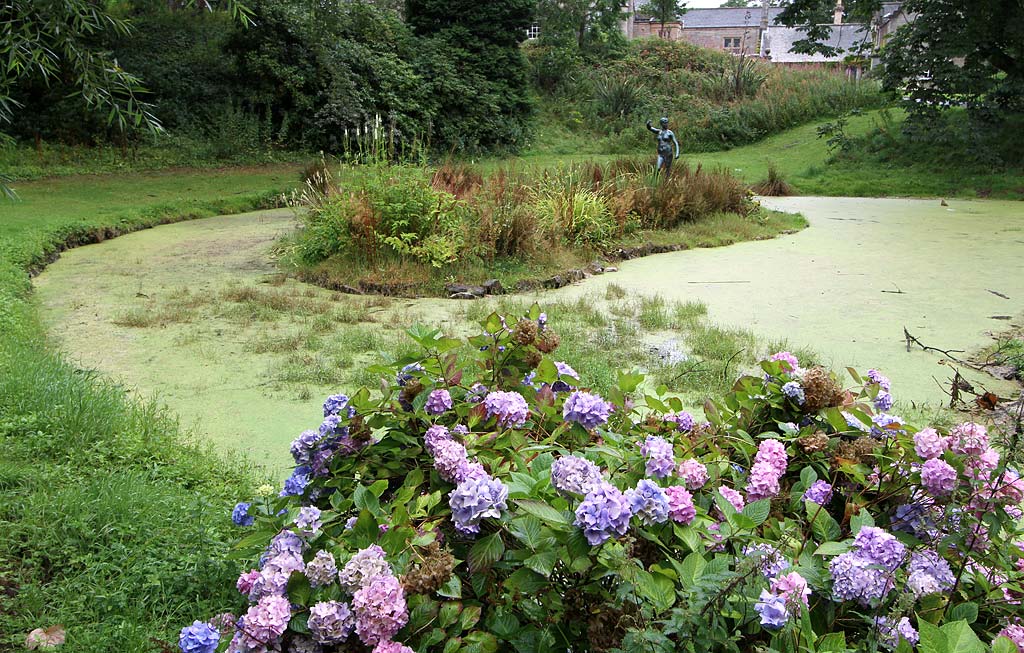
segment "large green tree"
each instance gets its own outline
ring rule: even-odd
[[[686,10],[686,2],[682,0],[651,0],[641,7],[641,11],[649,14],[653,16],[661,26],[663,31],[665,24],[679,20],[679,18]]]
[[[622,40],[620,23],[624,16],[622,0],[538,0],[537,5],[537,19],[541,28],[541,38],[546,42],[559,44],[574,43],[579,52],[585,55],[594,53],[604,54],[608,43]]]
[[[906,0],[901,9],[914,18],[910,23],[899,28],[880,53],[884,64],[883,81],[885,88],[900,99],[914,118],[923,118],[953,106],[965,106],[974,112],[997,117],[1024,113],[1024,4],[1021,0]],[[807,37],[795,43],[795,49],[804,52],[839,53],[824,42],[830,31],[829,25],[834,0],[790,0],[777,20],[783,24],[803,27]],[[846,21],[871,24],[881,9],[882,0],[845,0]]]

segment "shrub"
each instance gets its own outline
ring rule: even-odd
[[[642,375],[624,372],[606,398],[585,390],[585,376],[552,356],[560,340],[536,305],[523,319],[488,315],[480,333],[463,342],[419,326],[408,331],[423,353],[370,370],[383,378],[380,393],[329,396],[320,428],[302,433],[290,446],[297,465],[279,495],[271,488],[235,509],[234,519],[249,530],[237,549],[261,563],[240,577],[237,588],[249,599],[243,618],[219,616],[217,626],[234,651],[263,646],[332,650],[421,651],[818,651],[933,650],[988,651],[979,638],[996,638],[994,651],[1014,651],[1008,637],[1020,641],[1021,509],[1024,481],[1002,461],[983,425],[964,423],[947,432],[916,428],[888,412],[892,403],[889,380],[873,369],[846,390],[822,367],[805,367],[788,351],[775,354],[725,396],[704,406],[708,422],[697,422],[665,388],[644,392]],[[211,625],[197,623],[183,631],[183,642],[210,636]]]
[[[772,160],[768,165],[767,174],[766,178],[752,187],[753,192],[759,195],[766,196],[786,196],[792,194],[792,187],[786,182],[776,164]]]

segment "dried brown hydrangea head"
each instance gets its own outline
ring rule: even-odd
[[[551,353],[560,345],[560,337],[552,330],[548,329],[538,336],[535,345],[540,352]]]
[[[797,441],[798,446],[806,453],[812,453],[824,451],[828,448],[829,438],[822,430],[817,432],[800,437]]]
[[[441,588],[451,578],[455,565],[455,558],[450,552],[440,547],[439,543],[435,541],[422,549],[423,559],[402,577],[401,581],[403,587],[407,592],[417,594],[430,594]]]
[[[844,401],[844,391],[828,370],[817,366],[805,371],[801,383],[805,394],[804,409],[808,411],[815,411],[828,407],[834,407],[842,405]]]
[[[522,345],[529,345],[535,342],[538,335],[539,329],[538,325],[535,321],[524,319],[517,323],[512,332],[512,337],[514,341]]]
[[[540,352],[532,349],[525,354],[524,358],[524,362],[531,368],[535,368],[542,362],[543,358]]]

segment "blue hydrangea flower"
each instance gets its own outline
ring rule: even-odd
[[[639,518],[643,524],[648,525],[656,523],[663,523],[668,520],[669,506],[669,501],[665,491],[652,481],[647,479],[641,479],[635,489],[627,490],[625,496],[629,502],[633,516]]]
[[[804,493],[803,498],[806,501],[811,501],[820,505],[826,505],[831,501],[833,492],[832,485],[825,481],[820,480],[813,483]]]
[[[774,630],[782,628],[787,623],[789,616],[785,597],[771,593],[767,590],[762,590],[758,600],[755,604],[755,611],[757,611],[761,620],[761,624],[764,628]]]
[[[396,384],[404,387],[407,383],[413,379],[413,373],[420,372],[424,369],[419,363],[410,363],[412,364],[405,365],[396,376]]]
[[[285,481],[283,490],[280,492],[280,496],[301,496],[310,481],[311,469],[307,466],[299,466],[294,469],[290,477]]]
[[[893,398],[891,393],[883,391],[878,393],[873,401],[875,408],[881,411],[886,411],[892,408],[893,404]]]
[[[220,639],[220,633],[209,624],[197,620],[193,624],[182,629],[179,639],[179,647],[182,653],[215,653]]]
[[[580,391],[571,394],[566,400],[563,406],[563,418],[568,422],[576,422],[588,430],[596,427],[607,422],[612,407],[598,395]]]
[[[585,537],[592,546],[599,545],[614,535],[624,535],[628,529],[629,522],[632,513],[629,502],[621,492],[609,483],[602,483],[599,487],[589,492],[576,510],[575,525],[582,529]]]
[[[497,518],[507,508],[508,488],[498,480],[486,475],[469,479],[459,484],[450,494],[449,502],[455,527],[458,532],[465,535],[478,533],[481,520],[488,517]]]
[[[349,401],[349,397],[343,394],[338,394],[327,397],[323,405],[324,418],[333,415],[339,415],[344,408],[348,406]],[[350,409],[350,415],[354,411]]]
[[[803,405],[805,400],[805,394],[804,390],[798,382],[794,381],[789,381],[782,386],[781,390],[784,395],[798,405]]]
[[[247,502],[239,502],[234,508],[232,512],[232,520],[236,525],[246,527],[252,525],[256,519],[248,513],[252,503]]]
[[[308,464],[311,460],[312,454],[316,450],[317,444],[322,436],[321,432],[310,430],[305,430],[290,444],[290,452],[297,465]]]

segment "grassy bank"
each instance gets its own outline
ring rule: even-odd
[[[63,623],[67,631],[67,651],[160,651],[159,640],[170,639],[199,602],[213,611],[232,607],[235,593],[229,590],[235,569],[223,558],[233,534],[227,512],[235,498],[251,489],[259,473],[242,460],[225,461],[206,447],[184,439],[176,421],[158,406],[127,400],[124,390],[77,368],[51,349],[36,318],[26,272],[66,245],[95,240],[170,220],[255,208],[294,183],[294,171],[276,168],[98,178],[76,178],[19,185],[22,202],[0,204],[0,486],[0,587],[0,650],[21,648],[29,630]]]

